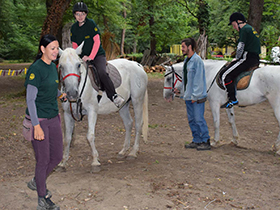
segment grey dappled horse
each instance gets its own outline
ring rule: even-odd
[[[237,98],[239,102],[239,106],[247,106],[257,104],[262,102],[268,100],[273,109],[280,126],[280,66],[271,66],[267,65],[256,70],[255,71],[252,76],[249,87],[243,90],[237,90]],[[227,101],[227,95],[226,91],[221,89],[216,82],[212,83],[217,73],[221,68],[228,61],[218,60],[204,60],[206,75],[207,90],[209,90],[208,95],[209,104],[211,109],[214,123],[214,142],[211,143],[214,147],[219,141],[220,112],[220,106]],[[166,69],[163,95],[165,99],[169,101],[172,100],[174,95],[172,91],[173,88],[178,86],[181,82],[180,77],[182,77],[183,63],[173,64],[173,69],[169,66],[165,66]],[[232,127],[233,131],[233,138],[232,142],[237,145],[238,133],[235,122],[234,111],[233,107],[232,109],[226,109],[229,121]],[[275,143],[276,154],[280,155],[280,131],[278,137]]]
[[[146,73],[141,65],[133,61],[129,61],[125,59],[117,59],[109,61],[108,62],[117,68],[122,78],[122,83],[115,91],[124,98],[126,102],[120,109],[115,106],[114,103],[109,100],[105,92],[103,92],[101,100],[98,102],[97,98],[98,92],[92,88],[91,82],[88,76],[86,78],[86,69],[82,61],[78,55],[81,53],[82,45],[80,45],[76,50],[69,48],[60,51],[59,68],[61,73],[61,77],[65,78],[63,81],[63,86],[64,90],[67,94],[68,102],[62,104],[64,112],[65,131],[64,140],[66,142],[63,160],[59,165],[64,168],[69,156],[69,152],[75,121],[71,114],[69,100],[73,105],[73,109],[75,110],[77,106],[75,103],[79,98],[79,96],[85,84],[84,90],[80,98],[82,103],[82,112],[87,114],[88,118],[88,127],[87,138],[91,146],[93,159],[92,166],[92,171],[96,172],[100,170],[99,156],[95,146],[95,127],[98,114],[107,114],[118,111],[123,121],[126,131],[124,144],[122,150],[118,153],[120,157],[125,157],[129,151],[130,147],[131,133],[133,124],[133,120],[130,114],[129,108],[130,100],[132,103],[135,116],[135,140],[134,145],[128,156],[129,157],[136,158],[139,150],[139,137],[143,134],[144,141],[147,142],[148,122],[148,104],[147,87],[148,79]]]

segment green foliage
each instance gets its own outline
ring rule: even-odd
[[[232,46],[236,46],[236,43],[238,39],[238,32],[233,29],[232,26],[228,26],[229,20],[230,15],[234,12],[239,12],[243,13],[246,18],[248,14],[249,4],[249,0],[236,0],[232,1],[222,0],[208,0],[210,8],[210,13],[209,42],[211,43],[215,43],[219,46],[217,47]]]
[[[142,53],[149,47],[153,34],[156,41],[156,49],[158,53],[169,52],[169,47],[174,44],[179,44],[182,39],[188,37],[198,38],[201,28],[205,29],[210,43],[216,43],[218,47],[231,46],[235,46],[238,39],[238,32],[232,29],[228,24],[230,14],[237,11],[242,12],[248,19],[250,0],[176,0],[174,1],[166,0],[84,0],[89,9],[88,17],[95,20],[102,32],[108,30],[115,35],[114,41],[120,44],[121,40],[122,29],[126,29],[125,38],[125,53],[138,52]],[[15,1],[9,0],[0,0],[0,59],[19,59],[25,61],[32,61],[36,54],[38,49],[38,43],[40,36],[43,23],[47,14],[46,9],[46,0],[19,0]],[[278,43],[280,24],[280,4],[279,0],[265,0],[260,36],[262,44],[266,45],[269,50]],[[72,7],[78,1],[72,1],[69,8],[64,15],[63,20],[64,24],[75,21],[72,12]],[[154,19],[154,24],[148,24],[152,16]],[[126,11],[126,19],[122,14]],[[138,55],[136,60],[141,60]]]
[[[275,46],[279,46],[278,39],[280,35],[279,31],[280,29],[280,2],[277,0],[265,0],[262,21],[262,25],[261,23],[262,29],[260,35],[262,43],[267,47],[267,51],[268,51],[270,55],[271,48]]]
[[[0,57],[6,59],[18,59],[24,61],[28,61],[33,60],[37,52],[38,48],[38,42],[43,22],[46,16],[46,10],[44,5],[45,1],[40,0],[32,1],[33,2],[21,0],[16,1],[4,0],[0,0]]]

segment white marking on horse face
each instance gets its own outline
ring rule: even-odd
[[[64,77],[67,75],[72,74],[81,75],[81,69],[82,61],[78,55],[77,56],[76,50],[75,50],[71,48],[68,48],[63,51],[59,60],[59,67],[61,71],[61,76]],[[73,100],[77,99],[78,95],[78,90],[80,78],[76,76],[68,76],[63,82],[67,96],[68,100]]]
[[[165,75],[166,75],[168,76],[166,76],[164,78],[164,87],[170,87],[173,88],[171,87],[172,85],[172,74],[170,74],[168,75],[167,74],[171,72],[171,67],[169,66],[164,66],[165,70],[166,68]],[[164,88],[163,93],[163,98],[164,96],[165,100],[170,101],[170,98],[172,98],[171,96],[173,95],[172,90],[173,89],[166,89]]]

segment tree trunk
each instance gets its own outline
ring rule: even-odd
[[[205,36],[205,32],[204,30],[203,34],[200,34],[199,39],[197,41],[197,47],[196,51],[200,56],[202,59],[206,59],[207,51],[207,38],[208,38],[206,34]]]
[[[45,35],[46,34],[51,34],[55,36],[61,41],[61,33],[59,33],[59,31],[62,27],[62,22],[63,16],[68,7],[69,7],[71,0],[46,0],[47,12],[47,16],[44,22],[42,29],[41,36]]]
[[[70,35],[70,30],[73,23],[70,22],[70,23],[65,24],[63,28],[62,29],[62,49],[65,49],[69,47],[73,47],[72,46]]]
[[[136,36],[135,35],[133,46],[133,53],[137,53],[137,47],[138,41]]]
[[[150,55],[152,56],[156,55],[156,39],[155,34],[154,34],[152,29],[154,24],[155,24],[154,17],[152,14],[150,17],[149,24],[151,41],[150,42]]]
[[[264,4],[264,0],[250,0],[249,15],[248,20],[248,24],[249,24],[253,27],[254,27],[257,32],[260,33],[261,22],[263,9]]]
[[[123,55],[124,55],[124,49],[125,35],[126,29],[124,29],[126,28],[122,29],[121,44],[120,45],[120,54]],[[125,20],[127,15],[126,11],[125,9],[123,12],[123,16]],[[125,3],[123,6],[125,7]]]

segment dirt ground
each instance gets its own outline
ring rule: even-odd
[[[53,200],[64,210],[161,210],[167,209],[178,210],[188,209],[197,210],[217,210],[250,209],[271,210],[280,209],[280,157],[275,155],[272,147],[278,135],[279,127],[270,105],[266,102],[250,107],[235,109],[237,126],[240,137],[238,147],[231,145],[232,132],[227,120],[225,110],[221,114],[221,146],[216,147],[209,151],[184,150],[184,143],[192,140],[191,133],[187,122],[185,106],[183,100],[177,99],[171,103],[166,103],[163,99],[163,79],[149,79],[148,89],[149,99],[149,128],[148,143],[140,142],[140,152],[136,160],[117,160],[117,153],[121,150],[124,139],[124,128],[120,117],[117,113],[99,116],[96,129],[96,146],[99,153],[102,166],[101,172],[94,174],[89,173],[92,159],[90,147],[86,139],[87,125],[86,119],[76,125],[76,137],[71,150],[66,172],[53,172],[47,181],[48,189],[53,193]],[[23,86],[24,80],[22,76],[12,77],[0,76],[0,117],[1,121],[0,132],[0,209],[11,210],[36,209],[37,203],[37,194],[27,188],[26,183],[34,176],[35,160],[31,143],[24,140],[21,134],[25,105],[24,90]],[[207,102],[205,115],[212,139],[214,133],[211,113]]]

